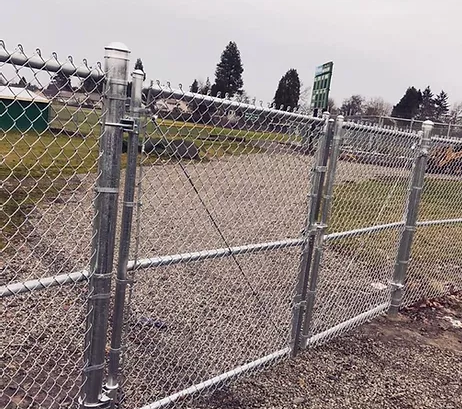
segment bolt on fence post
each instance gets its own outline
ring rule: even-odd
[[[431,134],[434,124],[432,121],[425,121],[422,126],[421,138],[419,152],[414,163],[412,181],[408,197],[404,228],[402,232],[395,264],[393,280],[391,284],[391,304],[388,311],[390,315],[396,315],[401,305],[404,293],[404,284],[409,263],[412,244],[417,222],[418,213],[424,181],[425,174],[431,141]]]
[[[331,129],[333,129],[333,140],[327,172],[320,213],[320,222],[317,229],[314,247],[314,253],[308,289],[305,316],[302,331],[301,348],[306,348],[310,334],[315,297],[319,271],[323,253],[324,237],[326,230],[332,203],[332,199],[337,165],[343,137],[343,129],[344,117],[340,115],[337,118],[334,129],[331,122]]]
[[[94,228],[92,243],[92,256],[90,270],[90,288],[88,300],[86,337],[85,338],[85,363],[83,371],[83,380],[82,395],[80,401],[84,408],[102,406],[108,402],[109,398],[103,394],[103,381],[105,365],[105,354],[107,335],[111,281],[115,248],[115,243],[122,143],[122,132],[121,121],[125,112],[128,65],[130,52],[124,44],[118,43],[112,43],[105,48],[105,69],[106,79],[103,110],[104,116],[99,144],[99,152],[98,177],[96,187]]]
[[[309,202],[309,209],[303,234],[306,238],[301,255],[300,269],[297,282],[296,292],[293,303],[291,342],[292,357],[297,355],[300,345],[300,338],[307,293],[307,289],[314,246],[315,231],[321,202],[322,188],[325,175],[329,149],[329,112],[323,113],[324,121],[324,126],[323,131],[318,143],[314,165],[312,169],[311,184],[311,190]]]
[[[135,205],[134,201],[136,178],[138,149],[140,122],[140,115],[144,74],[141,70],[135,70],[132,74],[132,80],[130,113],[134,122],[134,128],[129,133],[127,147],[127,165],[125,175],[125,179],[119,248],[115,294],[113,314],[110,355],[109,356],[108,379],[106,386],[109,396],[113,400],[116,398],[118,386],[118,372],[121,354],[126,292],[128,282],[127,275],[127,269],[131,238],[131,232],[133,216],[133,212]]]

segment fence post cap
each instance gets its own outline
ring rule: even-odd
[[[145,78],[144,77],[144,72],[141,70],[137,69],[133,71],[132,76],[137,76]]]
[[[111,58],[119,60],[129,61],[129,59],[130,51],[126,45],[120,42],[114,42],[112,43],[111,43],[105,47],[105,58]]]
[[[430,120],[427,120],[422,123],[422,128],[424,129],[429,128],[429,129],[433,128],[434,124],[434,122]]]
[[[106,46],[105,47],[106,50],[113,50],[120,51],[124,51],[129,53],[130,51],[126,45],[124,43],[120,42],[112,42]]]

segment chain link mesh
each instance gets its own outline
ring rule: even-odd
[[[407,276],[407,289],[403,304],[408,305],[425,298],[431,298],[446,294],[462,287],[461,260],[462,228],[462,182],[460,176],[462,172],[462,155],[459,154],[462,149],[462,139],[434,137],[421,201],[419,208],[419,220],[416,235],[411,254],[412,258]]]
[[[371,318],[368,312],[376,310],[375,314],[379,314],[386,310],[390,297],[390,284],[406,203],[407,191],[410,181],[412,163],[418,139],[417,134],[405,133],[397,129],[381,128],[371,124],[350,122],[345,124],[342,148],[340,153],[333,193],[332,212],[328,227],[318,284],[311,331],[312,344],[332,338]]]
[[[291,355],[294,297],[299,277],[301,249],[312,233],[306,226],[315,153],[326,129],[324,120],[297,112],[276,110],[252,103],[188,93],[153,83],[143,90],[143,116],[139,144],[136,198],[128,272],[130,284],[125,307],[120,389],[117,398],[120,408],[159,407],[214,390],[232,378],[261,369]],[[94,190],[98,176],[104,78],[99,66],[75,65],[72,59],[61,64],[55,55],[46,60],[39,51],[27,57],[21,46],[11,52],[0,42],[1,235],[2,375],[0,405],[9,409],[42,407],[53,408],[75,406],[81,387],[86,344],[84,338],[92,323],[88,279],[93,236]],[[394,265],[403,228],[414,162],[419,153],[420,123],[394,119],[388,121],[344,122],[328,229],[322,232],[322,257],[308,337],[310,345],[330,339],[387,310],[391,296]],[[405,286],[404,305],[447,293],[462,285],[460,258],[461,240],[462,147],[458,125],[435,125],[412,256]],[[126,162],[126,153],[122,153],[122,168]]]
[[[26,56],[21,46],[14,50],[9,50],[1,42],[0,54],[8,56],[0,64],[0,130],[1,162],[0,166],[1,194],[0,222],[2,317],[2,392],[0,396],[0,406],[6,408],[66,407],[74,403],[79,392],[84,340],[87,291],[85,277],[91,250],[92,188],[98,161],[98,140],[100,132],[101,92],[93,92],[98,86],[85,63],[80,68],[70,60],[62,65],[55,56],[44,58],[38,49],[33,55]],[[89,72],[88,78],[69,75],[71,71]],[[41,292],[33,289],[50,286]],[[25,61],[22,65],[16,64],[17,59]]]
[[[244,254],[245,249],[230,257],[206,256],[207,251],[299,238],[308,206],[309,176],[313,149],[322,129],[322,121],[306,116],[274,111],[227,100],[212,100],[205,96],[191,96],[158,86],[145,91],[148,111],[141,162],[139,232],[133,246],[134,258],[143,264],[148,257],[162,256],[162,265],[137,271],[131,302],[123,376],[125,380],[123,387],[127,407],[135,407],[159,400],[181,390],[288,347],[290,339],[291,306],[299,261],[300,248],[276,243],[272,251],[259,254]],[[186,263],[195,252],[202,252],[206,260]],[[174,261],[182,257],[185,264]],[[169,104],[175,108],[165,110]]]

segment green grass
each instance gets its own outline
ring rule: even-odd
[[[98,139],[94,137],[82,138],[73,138],[62,135],[56,136],[48,132],[39,135],[31,132],[25,134],[15,131],[6,133],[1,139],[0,154],[3,160],[0,166],[0,178],[3,180],[12,174],[17,178],[30,177],[36,179],[44,176],[55,177],[59,175],[67,176],[77,173],[84,173],[96,170],[98,155]]]
[[[0,133],[0,180],[3,186],[0,195],[0,223],[2,230],[0,237],[0,248],[4,248],[6,241],[16,233],[19,226],[24,225],[27,215],[34,205],[44,200],[51,200],[58,196],[60,191],[65,188],[74,175],[97,171],[98,152],[98,139],[100,135],[100,111],[92,109],[54,105],[50,106],[50,131],[38,133],[32,130],[27,132],[11,131]],[[242,143],[231,140],[213,141],[198,138],[207,135],[212,132],[209,128],[198,126],[167,125],[162,121],[160,128],[151,122],[148,126],[149,137],[164,137],[168,140],[183,139],[194,142],[200,152],[200,157],[205,160],[225,156],[258,153],[261,149],[248,143]],[[173,159],[166,155],[161,158],[153,154],[141,159],[146,166],[162,159]],[[213,133],[224,133],[224,128],[213,128]],[[121,166],[126,166],[126,155],[122,154]]]
[[[81,173],[93,172],[97,169],[98,153],[98,141],[95,137],[81,138],[72,138],[65,136],[55,136],[48,132],[39,135],[30,133],[24,135],[19,132],[8,132],[0,137],[0,156],[2,160],[0,164],[0,180],[3,187],[0,194],[0,223],[2,230],[0,237],[0,248],[4,248],[7,240],[17,232],[19,226],[23,226],[28,214],[35,204],[45,199],[49,200],[58,196],[60,191],[73,184],[72,176]]]
[[[335,187],[332,216],[329,225],[329,232],[340,232],[374,225],[403,221],[403,215],[408,181],[402,180],[396,185],[394,180],[381,179],[383,180],[368,180],[361,182],[341,184]],[[423,226],[418,228],[412,250],[413,263],[417,266],[422,266],[426,263],[449,263],[460,262],[462,239],[462,227],[460,223],[455,225]],[[457,206],[462,197],[462,181],[438,179],[427,175],[419,209],[419,220],[431,220],[460,218],[462,206]],[[393,229],[380,232],[375,232],[331,242],[330,248],[348,257],[359,261],[374,268],[378,260],[388,257],[394,258],[395,254],[390,254],[390,248],[399,244],[399,229]],[[419,268],[413,270],[418,274]]]
[[[0,246],[16,231],[16,226],[23,224],[29,209],[41,201],[55,198],[72,180],[73,175],[96,171],[98,157],[99,117],[101,113],[93,109],[65,107],[53,105],[51,127],[87,137],[70,137],[56,131],[39,134],[31,132],[24,134],[17,131],[0,135],[0,180],[6,188],[1,191],[0,225],[4,226]],[[329,232],[343,231],[402,220],[408,181],[382,178],[357,182],[341,183],[334,189],[333,211],[329,226]],[[287,141],[289,135],[234,130],[188,123],[159,120],[157,124],[148,121],[146,128],[148,136],[192,140],[200,150],[200,155],[204,160],[230,155],[252,154],[262,151],[250,142],[257,140]],[[460,211],[452,204],[460,202],[462,195],[462,182],[444,180],[427,177],[419,219],[435,219],[460,217]],[[365,243],[362,238],[345,239],[332,245],[342,251],[359,251],[364,254],[364,259],[373,259],[372,254],[390,241],[389,232],[371,234],[376,238]],[[245,143],[231,140],[213,141],[206,139],[210,135],[221,135],[245,138]],[[153,155],[142,160],[145,164],[156,163],[160,158]],[[126,155],[122,155],[122,167],[126,162]],[[419,239],[425,241],[425,235]]]
[[[180,138],[190,140],[202,139],[212,135],[219,135],[223,136],[245,138],[246,141],[254,141],[259,140],[283,142],[295,141],[299,143],[301,139],[298,135],[293,135],[260,131],[252,131],[226,128],[209,125],[197,124],[190,122],[175,121],[164,119],[158,119],[155,124],[151,119],[147,119],[145,131],[147,136],[152,137],[159,137],[164,136],[172,139],[176,139]],[[77,134],[87,135],[89,134],[97,136],[100,131],[100,124],[101,110],[97,109],[81,108],[52,104],[50,108],[50,127],[58,129],[62,128]]]
[[[101,110],[99,109],[80,108],[55,104],[50,105],[49,116],[50,119],[49,124],[50,128],[59,130],[63,129],[70,133],[74,133],[77,136],[92,136],[97,137],[100,133],[100,124]]]
[[[408,186],[408,181],[403,179],[391,178],[365,180],[361,182],[350,182],[337,185],[334,190],[331,220],[329,224],[329,230],[339,232],[365,227],[377,224],[384,224],[402,221]],[[427,176],[419,210],[419,220],[459,218],[462,207],[457,208],[456,203],[460,203],[462,195],[462,181],[447,180],[434,178]]]
[[[193,139],[198,138],[204,138],[210,135],[216,135],[243,138],[247,141],[257,141],[294,142],[300,142],[301,140],[300,136],[278,133],[232,129],[215,126],[173,121],[162,119],[157,121],[157,125],[149,121],[147,125],[147,131],[148,135],[154,135],[159,133],[158,129],[161,128],[161,134]]]

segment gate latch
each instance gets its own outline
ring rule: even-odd
[[[130,117],[125,117],[120,120],[120,124],[122,129],[126,132],[134,132],[136,129],[136,124],[134,119]]]
[[[136,121],[131,117],[126,117],[121,119],[119,123],[113,123],[107,122],[103,125],[108,126],[112,126],[120,128],[125,132],[135,132],[137,129]]]

